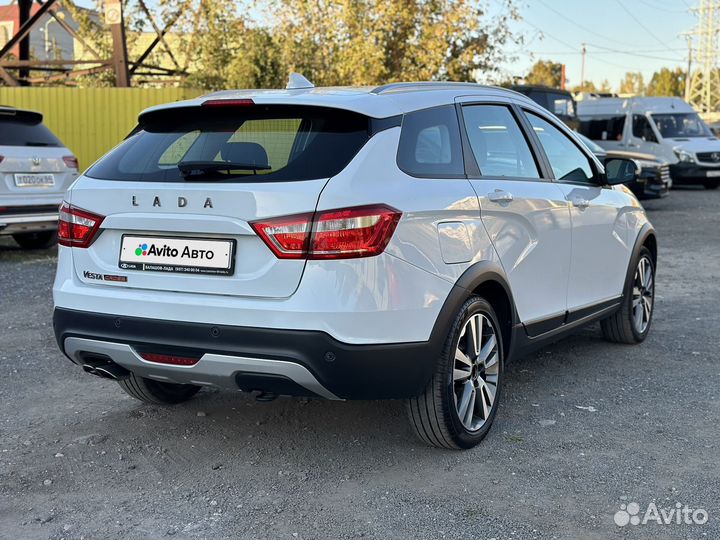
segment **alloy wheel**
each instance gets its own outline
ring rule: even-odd
[[[498,384],[500,364],[500,350],[498,345],[496,332],[490,319],[481,313],[475,313],[464,325],[456,348],[452,383],[457,414],[464,427],[470,431],[478,431],[489,419],[494,407]]]
[[[632,315],[634,328],[640,335],[646,331],[651,319],[654,299],[654,282],[653,267],[651,261],[646,257],[642,257],[639,262],[636,270],[633,283],[632,304]]]

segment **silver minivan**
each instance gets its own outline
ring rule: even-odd
[[[596,98],[592,97],[578,102],[578,114],[580,121],[580,132],[607,150],[640,152],[668,160],[673,184],[700,184],[709,189],[716,189],[720,184],[720,141],[688,103],[676,97]]]

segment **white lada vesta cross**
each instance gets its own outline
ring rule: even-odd
[[[285,90],[230,91],[148,109],[140,115],[138,127],[118,146],[87,170],[70,188],[60,212],[58,269],[54,289],[54,326],[60,349],[86,372],[116,380],[129,395],[150,403],[171,404],[190,399],[202,385],[254,392],[262,400],[281,395],[305,395],[336,399],[407,398],[410,421],[419,438],[430,444],[450,448],[471,448],[486,435],[496,415],[506,361],[598,319],[608,340],[636,344],[647,337],[653,313],[656,236],[641,205],[622,183],[633,179],[636,166],[627,160],[609,160],[604,167],[562,122],[524,96],[507,90],[462,83],[401,83],[372,88],[292,88]]]

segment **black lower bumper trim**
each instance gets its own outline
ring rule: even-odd
[[[340,342],[321,331],[287,330],[193,323],[111,315],[56,308],[53,317],[55,335],[61,350],[66,337],[78,337],[130,344],[140,350],[198,353],[211,352],[221,354],[292,361],[302,365],[312,372],[322,385],[339,397],[347,399],[376,399],[403,398],[421,394],[430,379],[436,360],[441,352],[443,340],[433,339],[427,342],[372,345],[350,345]]]
[[[703,167],[703,166],[696,164],[677,163],[670,166],[670,172],[674,184],[682,185],[689,184],[703,184],[707,182],[716,182],[720,183],[720,177],[716,176],[708,176],[708,173],[714,173],[716,174],[720,172],[720,168]]]

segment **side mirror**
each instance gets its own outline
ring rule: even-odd
[[[632,181],[635,179],[638,172],[636,164],[633,160],[620,158],[612,158],[605,161],[605,180],[608,185],[617,185],[627,183]]]

